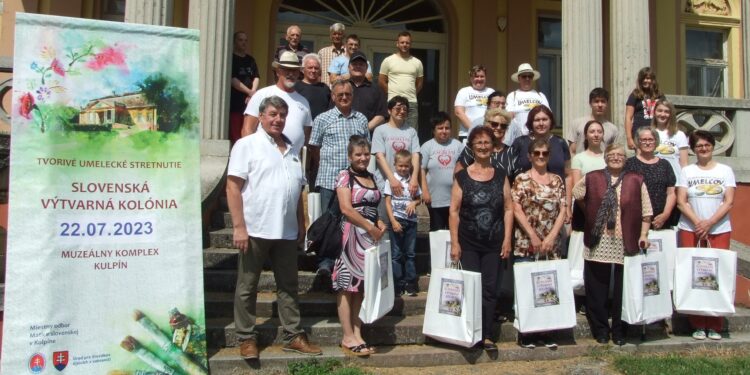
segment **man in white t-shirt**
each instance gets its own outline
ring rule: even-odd
[[[240,341],[240,356],[244,359],[257,359],[259,354],[257,343],[256,310],[257,288],[265,260],[270,258],[277,290],[277,300],[286,344],[282,350],[308,355],[322,355],[320,348],[310,343],[300,324],[300,312],[298,302],[298,273],[297,254],[298,244],[305,238],[305,230],[302,197],[302,188],[305,184],[299,156],[293,152],[293,144],[283,133],[289,107],[283,99],[277,96],[271,96],[261,101],[258,108],[261,127],[254,133],[237,141],[231,151],[227,172],[227,200],[233,224],[233,244],[239,251],[239,269],[236,286],[234,315],[236,334]]]
[[[283,51],[278,61],[274,61],[271,65],[275,68],[277,79],[276,84],[262,88],[255,93],[249,102],[246,109],[242,132],[242,137],[255,133],[259,122],[259,106],[263,99],[272,96],[279,96],[287,103],[289,109],[283,134],[291,140],[294,154],[298,155],[309,138],[312,125],[312,119],[309,102],[300,94],[295,91],[294,86],[299,77],[301,65],[295,53],[290,51]]]
[[[483,124],[484,116],[488,103],[488,97],[494,90],[486,86],[486,70],[484,66],[480,65],[474,65],[469,72],[470,85],[459,90],[454,101],[454,112],[460,123],[459,132],[458,134],[460,139],[467,137],[471,129],[476,126]]]
[[[609,93],[605,88],[597,87],[590,92],[589,99],[589,104],[592,112],[588,115],[577,119],[573,121],[573,125],[567,134],[566,139],[569,143],[570,152],[573,156],[578,152],[583,152],[585,138],[584,129],[587,122],[594,120],[602,124],[604,131],[602,150],[608,145],[614,143],[617,139],[619,132],[618,128],[606,118],[609,98]]]
[[[422,90],[424,75],[423,63],[417,58],[411,55],[410,51],[411,47],[411,35],[408,31],[403,31],[398,34],[396,45],[397,52],[385,58],[381,64],[378,80],[378,84],[387,96],[387,100],[391,100],[394,96],[403,96],[408,100],[410,108],[407,121],[412,128],[417,129],[418,123],[418,104],[417,95]]]
[[[506,110],[515,114],[504,140],[505,145],[511,146],[515,139],[523,135],[527,135],[529,131],[526,124],[528,113],[536,106],[541,105],[550,106],[544,94],[533,89],[533,82],[539,79],[541,75],[528,63],[524,63],[518,66],[517,72],[511,75],[511,79],[515,82],[519,83],[519,89],[508,93],[506,100]]]

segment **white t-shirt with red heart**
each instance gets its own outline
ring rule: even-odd
[[[436,208],[450,206],[450,198],[453,179],[453,172],[458,158],[464,147],[463,143],[455,139],[451,139],[444,144],[439,143],[434,139],[430,139],[421,146],[422,163],[421,167],[427,170],[426,178],[431,200],[431,206]]]

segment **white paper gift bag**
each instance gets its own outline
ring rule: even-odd
[[[668,281],[670,292],[674,287],[674,274],[675,254],[677,247],[677,234],[676,229],[649,230],[648,238],[650,243],[648,250],[649,253],[658,251],[664,253],[667,267],[665,275]]]
[[[570,270],[571,285],[575,293],[581,295],[585,295],[584,280],[583,274],[584,262],[583,256],[584,250],[584,233],[579,231],[573,231],[570,236],[568,254],[568,259]]]
[[[451,242],[449,230],[439,230],[437,231],[433,231],[429,233],[430,247],[430,252],[431,270],[434,270],[438,268],[450,268],[451,264],[450,254]]]
[[[320,193],[308,192],[307,195],[307,216],[308,220],[307,225],[308,227],[316,220],[322,215],[321,202]],[[308,242],[307,239],[307,233],[304,244],[306,253],[307,251]]]
[[[435,340],[465,347],[471,347],[481,340],[482,336],[481,295],[481,273],[449,268],[437,268],[432,270],[428,292],[423,325],[423,334]]]
[[[674,288],[673,297],[676,311],[681,313],[706,316],[728,316],[735,313],[734,301],[736,282],[737,253],[730,250],[707,248],[677,248],[675,260]]]
[[[647,253],[634,256],[625,256],[624,261],[622,308],[622,320],[630,324],[647,324],[672,316],[672,304],[669,286],[666,256],[665,252],[649,251]]]
[[[393,308],[395,297],[390,249],[390,240],[382,240],[378,245],[365,250],[364,288],[364,297],[360,310],[359,317],[363,323],[371,323],[384,316]]]
[[[514,265],[516,316],[514,326],[519,332],[528,333],[571,328],[576,326],[576,318],[574,298],[570,280],[570,268],[567,260],[547,260],[532,262],[521,262]]]

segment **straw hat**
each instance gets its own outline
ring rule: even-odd
[[[272,67],[274,68],[281,67],[291,69],[300,69],[301,67],[297,54],[291,51],[284,51],[279,57],[279,61],[272,61]]]
[[[517,72],[511,75],[511,79],[515,82],[519,82],[518,80],[518,76],[525,73],[533,73],[533,81],[535,81],[539,79],[541,75],[538,71],[534,70],[532,66],[528,63],[522,63],[518,68]]]

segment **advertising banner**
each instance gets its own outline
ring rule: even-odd
[[[1,372],[5,374],[46,373],[92,374],[207,374],[202,267],[201,211],[199,169],[199,35],[195,30],[17,13],[14,57],[9,228]]]

